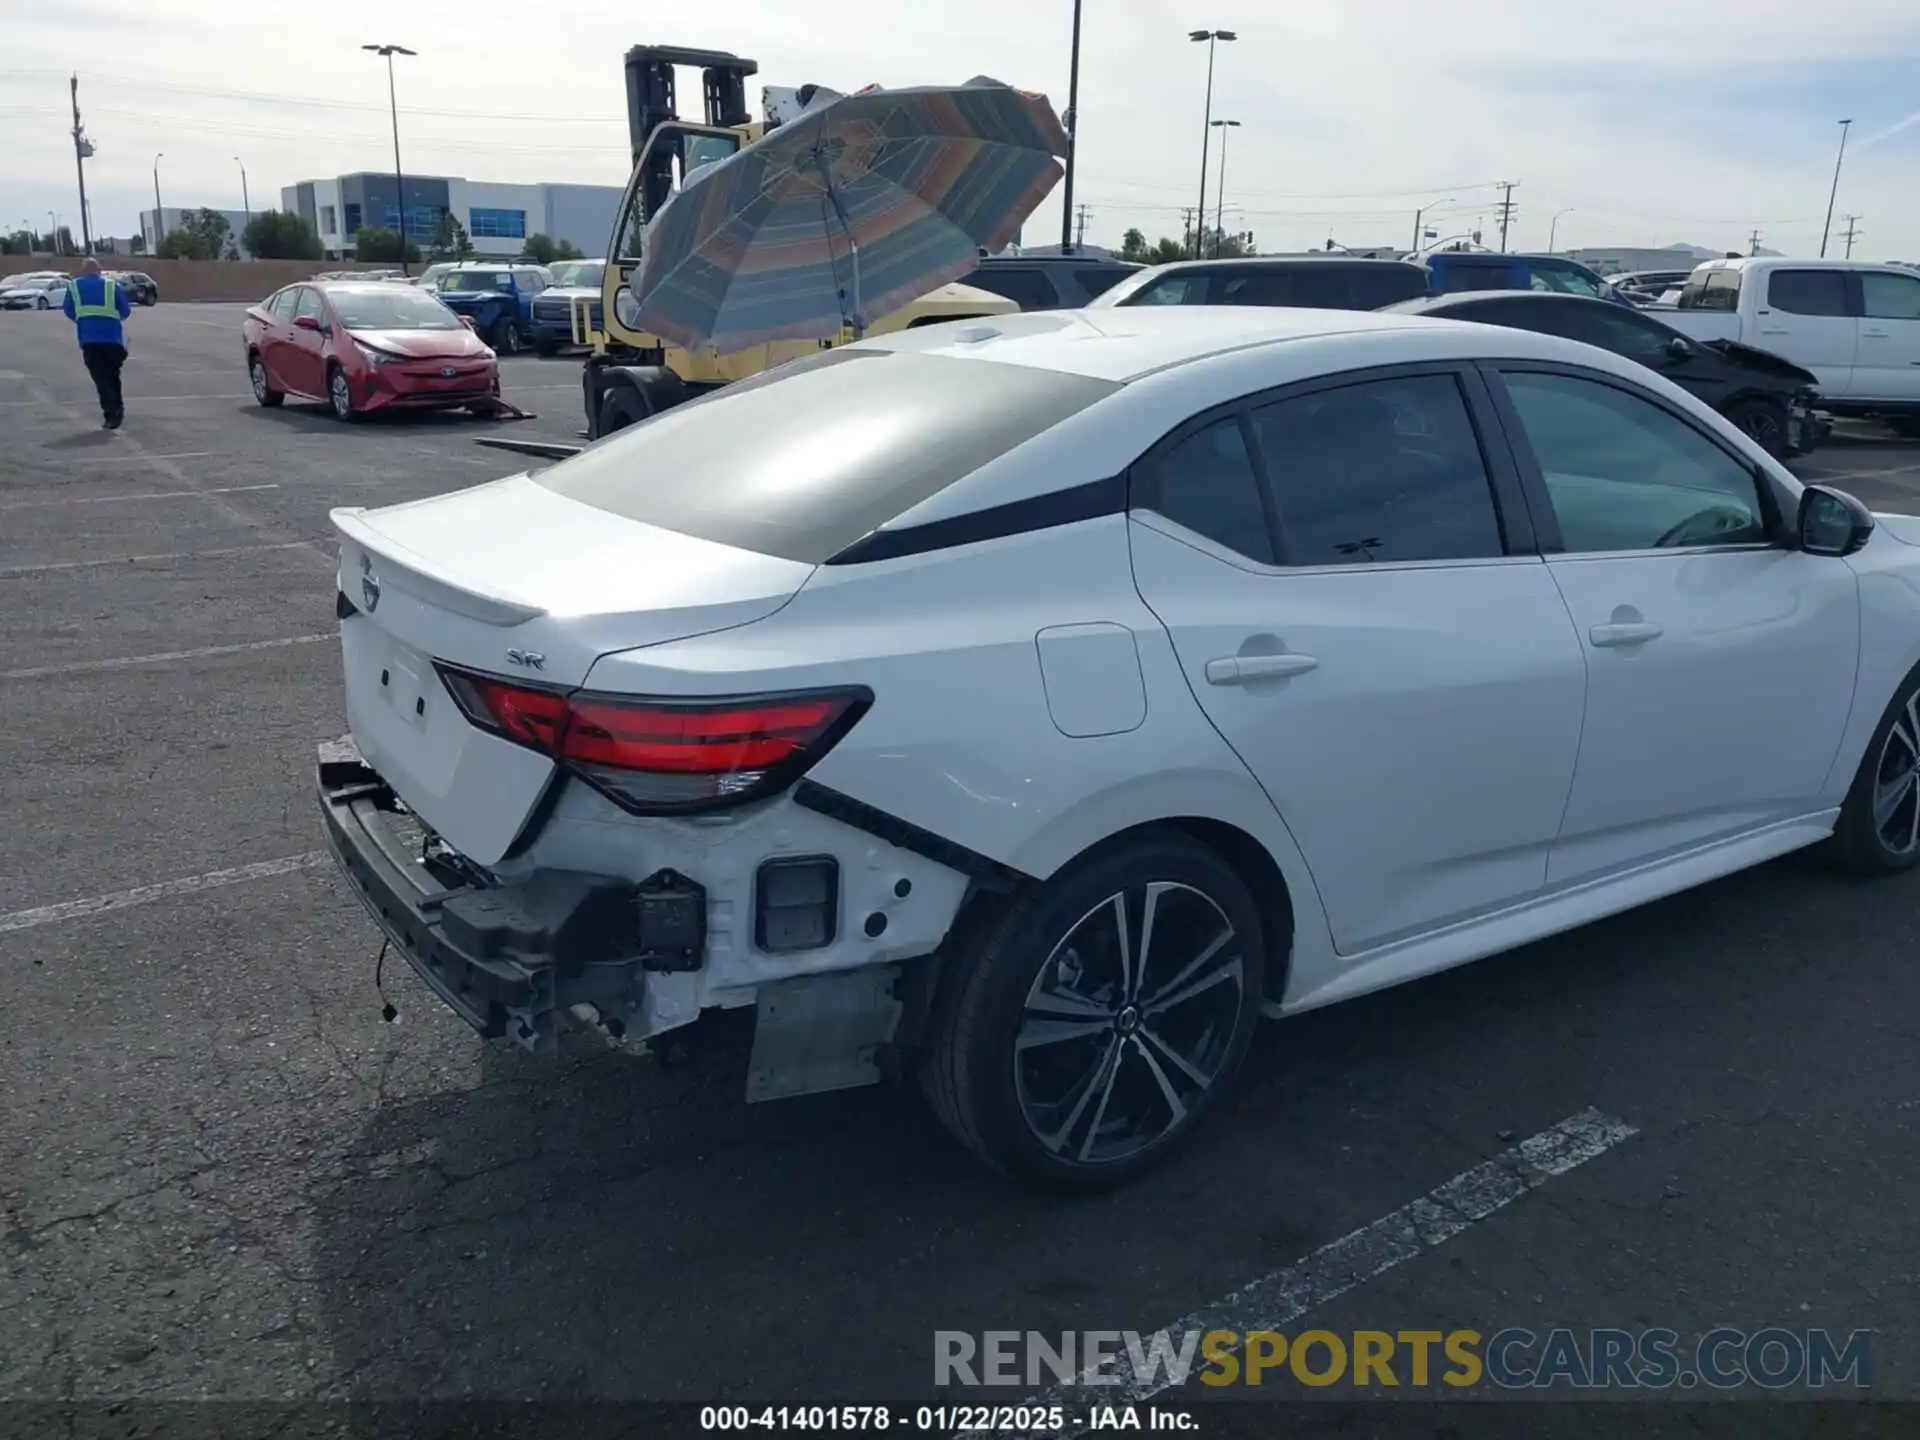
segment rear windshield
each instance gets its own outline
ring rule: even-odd
[[[728,386],[623,430],[532,477],[556,493],[611,513],[702,539],[809,564],[819,564],[971,472],[1120,388],[1113,382],[1012,365],[909,353],[836,348]]]

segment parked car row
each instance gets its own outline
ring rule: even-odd
[[[21,273],[0,280],[0,309],[24,309],[47,310],[60,308],[72,275],[65,271],[48,270]],[[145,306],[156,304],[159,298],[157,282],[143,272],[105,271],[106,277],[125,287],[133,304]]]

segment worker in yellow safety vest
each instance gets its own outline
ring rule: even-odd
[[[120,374],[126,358],[124,322],[131,315],[131,303],[124,289],[102,273],[97,260],[89,256],[82,264],[82,273],[69,282],[62,310],[75,324],[84,363],[95,384],[106,429],[118,429],[124,419],[124,400]]]

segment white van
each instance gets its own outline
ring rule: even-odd
[[[1699,339],[1729,339],[1775,353],[1812,371],[1819,378],[1819,407],[1834,414],[1881,418],[1901,435],[1920,437],[1920,273],[1904,267],[1871,262],[1767,257],[1710,261],[1693,270],[1673,309],[1657,307],[1658,318]]]

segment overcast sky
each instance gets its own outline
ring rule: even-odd
[[[1603,7],[1530,0],[1085,0],[1078,191],[1091,243],[1114,245],[1128,226],[1175,236],[1199,189],[1206,46],[1187,42],[1191,28],[1234,29],[1239,41],[1218,47],[1214,116],[1239,120],[1226,161],[1227,228],[1253,230],[1262,249],[1409,243],[1417,205],[1438,200],[1448,231],[1493,223],[1496,181],[1517,180],[1513,248],[1543,248],[1559,211],[1559,246],[1689,243],[1744,250],[1751,230],[1785,253],[1817,253],[1841,118],[1854,119],[1836,215],[1860,214],[1857,258],[1920,258],[1920,5],[1911,0],[1615,0]],[[216,0],[9,0],[0,89],[0,227],[77,216],[66,75],[78,69],[85,129],[99,151],[87,168],[95,230],[126,236],[152,198],[155,152],[165,204],[240,208],[243,160],[255,209],[276,205],[283,184],[392,165],[384,66],[361,43],[399,42],[421,53],[397,63],[404,167],[479,180],[623,183],[627,166],[621,54],[637,42],[729,49],[760,61],[759,83],[834,87],[960,82],[980,72],[1067,103],[1072,0],[747,0],[677,7],[678,22],[658,27],[654,5],[343,0],[303,7]],[[1058,191],[1027,225],[1027,241],[1059,239]]]

